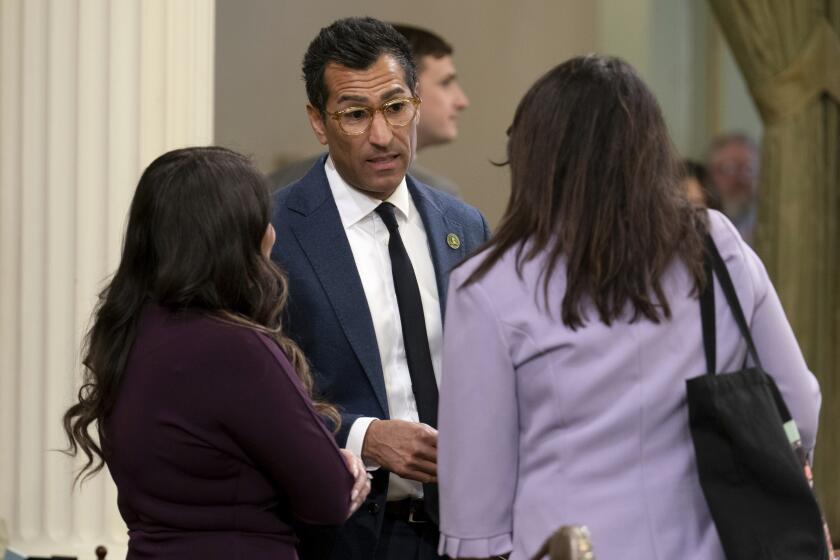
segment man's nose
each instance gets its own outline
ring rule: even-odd
[[[467,108],[470,103],[468,98],[462,88],[456,82],[455,86],[456,90],[456,108],[459,110],[463,110]]]
[[[393,136],[393,131],[380,111],[378,111],[373,115],[368,138],[370,143],[377,146],[384,147],[389,146]]]

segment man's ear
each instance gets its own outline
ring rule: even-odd
[[[416,84],[415,90],[413,93],[413,95],[421,100],[421,103],[417,108],[415,116],[416,122],[419,123],[421,108],[422,110],[422,96],[421,98],[419,87],[420,83],[419,80]]]
[[[317,139],[323,146],[328,144],[326,132],[326,125],[322,113],[317,109],[310,105],[307,105],[306,109],[310,124]]]

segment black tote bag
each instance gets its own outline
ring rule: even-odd
[[[826,560],[829,556],[820,509],[803,471],[803,465],[794,450],[785,429],[796,431],[790,414],[774,381],[763,369],[728,271],[711,237],[707,235],[706,287],[700,299],[704,344],[708,373],[686,381],[690,428],[694,445],[701,486],[728,560]],[[716,374],[714,279],[716,275],[755,366],[726,374]]]

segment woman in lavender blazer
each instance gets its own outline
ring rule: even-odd
[[[809,449],[815,444],[820,397],[817,381],[809,371],[763,265],[726,218],[714,211],[694,211],[677,185],[676,160],[657,102],[632,69],[618,59],[589,56],[572,59],[544,75],[521,100],[511,128],[508,148],[513,188],[507,212],[486,249],[452,273],[447,311],[439,427],[439,473],[442,536],[440,551],[454,558],[484,558],[511,552],[511,560],[529,559],[551,533],[563,524],[588,525],[597,559],[682,559],[723,560],[724,554],[700,487],[688,422],[685,380],[706,372],[697,291],[704,283],[702,237],[709,230],[728,266],[763,362],[768,364]],[[745,359],[745,345],[721,293],[717,294],[718,371],[738,370]]]
[[[89,459],[82,473],[93,474],[106,463],[119,491],[118,505],[129,530],[128,559],[202,559],[294,560],[296,554],[294,524],[340,525],[362,502],[370,488],[361,459],[338,449],[322,418],[339,419],[334,407],[311,400],[311,375],[301,351],[283,332],[280,321],[286,296],[286,279],[268,257],[275,237],[270,220],[270,201],[264,179],[245,157],[222,148],[177,149],[158,158],[143,173],[132,202],[121,261],[96,309],[85,349],[85,383],[64,419],[73,454],[80,449]],[[99,442],[88,431],[95,423]]]

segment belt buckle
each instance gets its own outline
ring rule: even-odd
[[[415,518],[415,513],[418,513],[417,508],[422,502],[415,500],[410,500],[409,510],[408,523],[420,524],[429,522],[425,519],[421,519]]]

